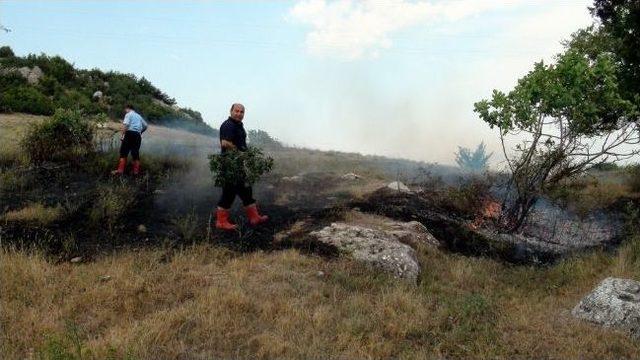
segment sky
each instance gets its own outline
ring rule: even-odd
[[[473,111],[473,103],[489,97],[493,89],[508,90],[540,60],[550,61],[562,48],[561,41],[580,28],[592,23],[588,8],[590,0],[386,0],[212,1],[0,1],[0,24],[12,31],[0,31],[0,45],[8,45],[20,56],[35,52],[62,56],[78,68],[110,70],[143,76],[178,101],[178,105],[200,111],[207,123],[217,128],[227,116],[230,104],[238,101],[246,105],[245,128],[265,130],[285,144],[316,149],[356,152],[448,164],[453,164],[458,146],[473,148],[483,141],[494,154],[494,162],[500,161],[500,147],[496,130],[491,130]]]

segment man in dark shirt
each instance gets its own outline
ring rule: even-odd
[[[245,208],[250,224],[255,226],[268,220],[267,215],[260,215],[257,208],[256,203],[252,196],[252,188],[244,184],[244,179],[238,179],[237,183],[231,186],[227,186],[223,187],[223,191],[216,212],[216,228],[227,230],[235,230],[237,226],[229,222],[229,211],[237,194],[240,197]],[[243,151],[247,151],[246,138],[246,133],[242,122],[244,117],[245,109],[242,104],[232,104],[230,111],[230,117],[220,126],[220,144],[222,153],[233,150]]]

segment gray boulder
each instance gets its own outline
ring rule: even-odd
[[[323,243],[337,248],[340,254],[372,266],[388,273],[399,279],[404,279],[414,283],[416,282],[421,270],[415,251],[409,244],[416,245],[421,242],[432,244],[436,241],[423,226],[419,227],[415,224],[401,225],[392,221],[383,225],[387,230],[343,223],[334,223],[318,231],[311,232],[310,236]]]
[[[630,332],[635,339],[640,338],[640,282],[628,279],[606,278],[599,285],[596,289],[581,300],[572,312],[573,316],[605,327],[621,329]]]
[[[395,181],[388,184],[387,187],[394,190],[407,193],[410,193],[411,191],[404,183],[397,181]]]
[[[38,83],[44,74],[41,69],[37,66],[35,66],[31,68],[25,66],[18,69],[17,70],[18,73],[26,79],[28,83],[33,85]]]

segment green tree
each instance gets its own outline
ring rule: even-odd
[[[274,150],[281,149],[283,146],[279,141],[275,139],[265,131],[261,130],[249,130],[248,135],[249,143],[253,146],[257,146],[261,148]]]
[[[532,71],[518,81],[514,89],[507,93],[494,90],[492,98],[475,103],[475,110],[483,121],[499,129],[505,155],[511,174],[510,186],[515,190],[513,198],[505,200],[506,209],[503,216],[503,223],[508,230],[515,231],[521,227],[535,202],[547,190],[562,180],[580,173],[599,163],[628,158],[638,153],[637,146],[626,152],[623,145],[640,143],[637,123],[629,120],[638,117],[638,106],[626,98],[621,90],[615,61],[610,53],[602,53],[593,58],[580,49],[570,47],[563,53],[558,55],[555,64],[536,63]],[[509,148],[505,140],[520,141],[514,148]]]
[[[15,55],[12,49],[8,46],[4,46],[0,47],[0,58],[10,58],[15,56]]]
[[[622,86],[636,95],[640,94],[640,1],[636,0],[595,0],[592,8],[590,9],[593,15],[599,19],[602,31],[611,37],[611,49],[621,61],[621,69],[620,77]]]
[[[55,109],[50,99],[35,88],[27,85],[20,85],[9,88],[0,95],[0,110],[7,112],[23,112],[40,115],[51,115]]]
[[[461,169],[475,172],[479,172],[484,170],[488,168],[488,161],[493,154],[494,153],[487,154],[485,145],[482,141],[477,147],[475,151],[470,150],[472,149],[462,147],[458,147],[458,152],[454,155],[456,155],[456,162],[460,167]]]

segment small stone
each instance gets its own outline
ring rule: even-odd
[[[139,226],[138,224],[137,231],[140,233],[146,233],[147,231],[147,229],[145,225],[144,224],[140,224]]]
[[[111,276],[109,275],[103,275],[99,277],[99,280],[105,282],[110,280],[111,278]]]
[[[76,257],[75,257],[70,260],[71,263],[78,263],[82,261],[82,257],[80,256]]]
[[[343,175],[342,174],[341,178],[347,180],[356,180],[361,178],[362,177],[354,173],[348,173]]]
[[[326,274],[322,271],[318,271],[316,274],[317,277],[324,277],[325,275]]]

